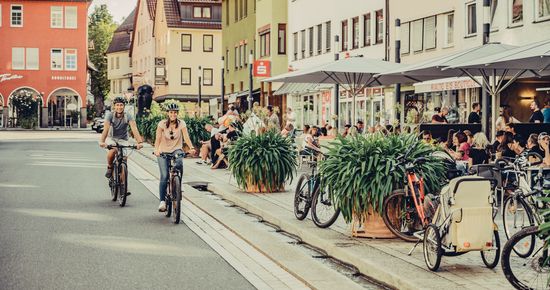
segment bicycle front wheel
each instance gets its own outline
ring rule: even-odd
[[[123,162],[119,165],[118,176],[119,176],[118,189],[118,197],[119,205],[120,207],[124,207],[126,203],[127,197],[127,177],[128,179],[127,164]]]
[[[545,247],[546,242],[536,237],[540,232],[539,226],[531,226],[523,229],[518,232],[510,238],[503,248],[501,265],[506,278],[516,289],[549,289],[550,285],[550,266],[548,258],[548,251]],[[531,240],[535,240],[534,250],[526,257],[521,257],[515,253],[516,249],[523,247],[531,247],[531,245],[527,245]]]
[[[294,201],[294,212],[295,216],[298,220],[302,220],[306,218],[310,208],[311,204],[311,199],[312,191],[311,193],[310,174],[302,174],[299,179],[297,185],[295,192]]]
[[[182,197],[181,188],[181,181],[179,176],[175,176],[172,180],[172,187],[171,185],[172,191],[172,205],[173,213],[172,218],[173,216],[173,221],[175,224],[179,224],[181,216],[181,201]]]
[[[327,186],[318,186],[314,192],[312,198],[311,213],[312,219],[315,225],[321,228],[326,228],[331,226],[337,219],[340,213],[339,209],[332,201]]]
[[[422,224],[416,212],[416,208],[412,199],[406,195],[404,191],[400,190],[401,191],[396,191],[385,199],[383,205],[383,215],[382,215],[384,222],[390,231],[398,237],[405,241],[412,242],[416,242],[420,239],[414,236],[415,232],[422,229]]]
[[[506,237],[509,239],[518,232],[527,227],[535,225],[533,214],[525,201],[516,195],[510,195],[505,201],[503,205],[503,224]],[[532,238],[529,242],[530,247],[519,246],[514,248],[514,252],[519,256],[523,258],[528,257],[533,250],[535,242],[535,238],[533,235]]]

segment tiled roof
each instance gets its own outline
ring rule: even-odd
[[[127,31],[131,31],[133,30],[135,14],[136,10],[135,8],[127,17],[124,21],[115,31],[115,33],[118,32]]]
[[[221,29],[221,21],[188,20],[181,20],[180,7],[180,2],[196,2],[200,1],[204,3],[216,3],[222,1],[212,0],[195,0],[191,1],[171,0],[165,0],[164,3],[167,22],[167,26],[170,28],[194,28],[217,29]]]
[[[123,31],[114,34],[110,44],[106,52],[107,54],[117,52],[129,50],[131,45],[131,33],[129,32]]]
[[[155,15],[156,5],[157,0],[146,0],[147,4],[147,5],[149,12],[150,19],[154,20],[155,19]]]

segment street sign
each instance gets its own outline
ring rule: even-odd
[[[258,60],[254,61],[254,76],[257,77],[270,77],[271,75],[270,62],[269,60]]]

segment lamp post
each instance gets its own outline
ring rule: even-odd
[[[340,118],[339,113],[339,85],[335,83],[335,104],[334,111],[337,118],[335,122],[335,127],[338,131],[339,127],[339,122]],[[335,42],[334,49],[334,53],[335,51],[334,57],[335,61],[339,61],[339,55],[338,51],[339,47],[339,36],[335,34],[334,39],[334,44]]]
[[[224,104],[225,86],[224,72],[225,68],[225,59],[223,55],[221,58],[221,94],[220,99],[221,97],[220,104],[220,111],[222,115],[224,114],[223,110],[224,108]]]
[[[201,86],[202,76],[202,69],[200,65],[198,68],[198,107],[199,113],[198,111],[198,116],[201,116],[202,114],[201,104],[202,102]]]
[[[489,105],[489,101],[486,90],[482,86],[481,91],[482,91],[481,102],[481,106],[482,110],[481,114],[482,120],[482,131],[486,133],[487,136],[494,136],[494,126],[490,126],[489,112],[489,106],[493,107],[492,113],[495,114],[496,112],[495,108],[496,104],[496,101]],[[490,27],[491,10],[490,6],[491,0],[483,0],[483,15],[484,19],[483,30],[483,45],[489,43]],[[490,127],[492,129],[490,135],[488,131]],[[483,78],[482,84],[485,85]],[[494,100],[497,98],[493,98],[493,102]]]
[[[248,109],[252,111],[253,91],[253,60],[254,62],[253,50],[251,50],[249,56],[249,88],[248,105]]]
[[[400,57],[401,37],[400,33],[401,31],[400,29],[401,23],[399,18],[395,20],[396,31],[395,29],[395,33],[396,36],[395,41],[395,63],[400,63],[401,61]],[[405,121],[405,102],[404,98],[401,98],[401,87],[400,83],[397,84],[395,84],[395,89],[396,101],[400,103],[399,104],[401,110],[400,117],[400,123],[402,127]]]

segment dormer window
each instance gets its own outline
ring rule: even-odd
[[[205,18],[210,19],[211,17],[211,7],[209,7],[195,6],[193,10],[193,17],[196,18]]]

